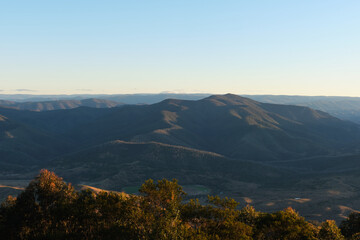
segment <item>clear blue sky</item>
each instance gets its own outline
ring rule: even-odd
[[[237,1],[187,0],[139,0],[135,1],[79,0],[44,1],[30,0],[0,0],[0,87],[1,93],[65,94],[76,93],[154,93],[166,91],[175,92],[191,92],[257,94],[341,95],[360,96],[360,0],[304,0],[300,1],[280,0]]]

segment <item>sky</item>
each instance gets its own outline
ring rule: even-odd
[[[157,93],[164,92],[187,93],[211,93],[309,95],[360,96],[360,0],[304,0],[300,1],[274,0],[241,1],[237,0],[138,0],[134,1],[112,0],[68,0],[56,1],[2,0],[0,4],[0,93],[47,94],[88,94]]]

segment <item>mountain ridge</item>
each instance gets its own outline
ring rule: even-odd
[[[355,124],[342,121],[324,112],[313,110],[307,107],[260,103],[250,99],[230,94],[225,95],[216,95],[195,101],[187,100],[170,99],[151,105],[130,105],[119,108],[99,109],[82,107],[73,109],[37,112],[31,112],[9,109],[0,109],[0,114],[17,122],[21,122],[25,127],[36,129],[71,145],[83,147],[119,139],[126,141],[146,142],[153,141],[193,148],[217,153],[231,158],[246,159],[261,161],[298,158],[316,155],[325,155],[339,151],[343,148],[351,149],[350,145],[359,141],[359,127]]]
[[[101,99],[89,98],[90,99],[72,100],[58,100],[52,101],[30,102],[18,102],[12,101],[0,100],[0,106],[19,110],[40,111],[47,111],[63,109],[70,109],[80,107],[107,108],[116,107],[124,104],[118,102]]]

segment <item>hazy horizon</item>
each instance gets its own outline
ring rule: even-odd
[[[134,93],[89,93],[57,93],[54,94],[50,93],[14,93],[8,93],[0,92],[0,96],[5,95],[11,95],[16,96],[14,95],[25,96],[100,96],[105,95],[103,96],[120,95],[219,95],[232,94],[242,96],[278,96],[301,97],[333,97],[356,98],[360,98],[360,94],[359,96],[337,95],[311,95],[289,94],[260,94],[238,93],[228,92],[220,93],[198,92],[153,92],[155,93],[146,92],[140,93],[142,92]]]
[[[146,95],[169,94],[198,94],[221,95],[227,94],[244,95],[258,95],[289,96],[293,96],[316,97],[348,97],[359,98],[360,94],[356,95],[332,94],[332,95],[324,93],[325,94],[299,94],[293,93],[293,94],[285,92],[283,93],[266,93],[268,92],[260,93],[253,93],[253,91],[244,92],[240,93],[234,92],[205,92],[207,91],[199,92],[169,92],[165,91],[159,92],[129,92],[125,93],[119,92],[109,92],[111,93],[103,92],[105,93],[99,92],[80,92],[72,91],[68,92],[64,91],[63,92],[47,91],[40,91],[34,90],[25,92],[24,90],[20,92],[15,90],[0,90],[0,95],[23,95],[44,96],[49,95],[53,96],[70,95],[68,96],[75,95]]]

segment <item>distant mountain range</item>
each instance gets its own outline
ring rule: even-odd
[[[44,111],[64,109],[70,109],[80,107],[84,107],[105,108],[109,108],[119,106],[123,104],[116,102],[107,100],[91,98],[92,99],[72,100],[60,100],[52,101],[30,102],[19,102],[3,100],[0,100],[0,107],[6,107],[15,109],[19,110],[40,111]]]
[[[0,99],[11,101],[22,102],[42,102],[47,101],[70,100],[78,100],[95,98],[96,99],[103,99],[111,101],[120,102],[127,104],[151,104],[156,103],[162,101],[166,99],[173,98],[187,100],[198,100],[209,96],[212,94],[199,94],[193,93],[189,94],[169,93],[161,93],[159,94],[111,94],[113,95],[105,94],[85,94],[63,95],[42,95],[20,94],[0,94]]]
[[[348,120],[355,122],[360,124],[360,98],[356,97],[328,97],[320,96],[322,97],[299,96],[287,96],[265,95],[250,95],[246,96],[257,101],[268,103],[280,104],[295,105],[311,107],[311,108],[327,112],[341,119]]]
[[[210,96],[210,94],[186,94],[163,93],[159,94],[121,94],[109,95],[102,94],[65,95],[36,95],[18,94],[12,95],[0,94],[0,105],[14,107],[20,109],[39,111],[72,108],[81,106],[100,107],[111,107],[116,106],[120,103],[129,104],[153,104],[168,99],[198,100]],[[242,95],[245,97],[261,102],[268,103],[305,106],[318,110],[330,113],[332,115],[341,119],[353,121],[360,124],[360,97],[344,97],[322,96],[297,96],[275,95]],[[81,100],[92,98],[99,103],[88,104],[80,103]],[[101,100],[103,102],[99,104]]]

